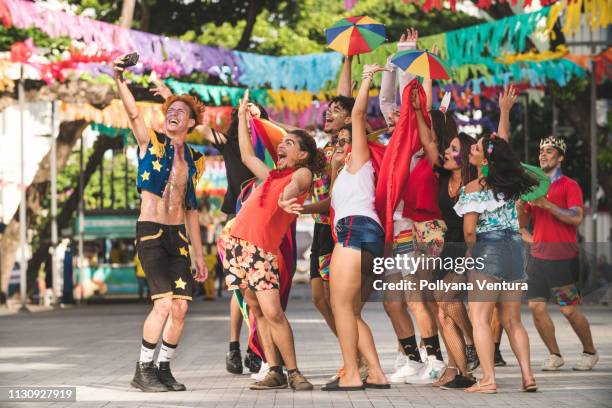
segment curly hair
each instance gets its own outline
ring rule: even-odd
[[[185,103],[190,109],[190,119],[195,119],[196,125],[200,125],[201,115],[205,110],[205,105],[200,101],[196,98],[190,95],[186,94],[179,95],[172,95],[166,99],[162,107],[162,111],[165,116],[170,106],[174,103],[178,101]],[[193,127],[188,130],[190,131],[193,130]]]
[[[322,150],[317,148],[315,139],[305,131],[301,129],[295,129],[288,133],[296,137],[301,151],[304,151],[308,153],[308,158],[296,164],[296,168],[306,167],[314,174],[320,174],[324,172],[326,161],[325,156]]]
[[[482,144],[484,156],[488,161],[489,175],[483,178],[480,182],[483,187],[485,183],[493,192],[496,199],[502,194],[504,200],[519,199],[521,195],[527,193],[533,187],[538,184],[524,169],[521,165],[518,157],[508,142],[502,138],[496,137],[483,137]]]

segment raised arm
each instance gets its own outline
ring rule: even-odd
[[[117,85],[119,96],[123,104],[130,121],[131,128],[138,143],[141,153],[144,152],[149,142],[149,131],[137,106],[135,99],[128,86],[123,75],[124,68],[118,65],[123,62],[125,56],[115,60],[113,63],[114,67],[114,78]]]
[[[509,141],[510,133],[510,111],[518,96],[516,93],[516,88],[512,85],[505,89],[500,95],[499,100],[500,116],[498,128],[498,136],[504,140]]]
[[[337,92],[337,96],[344,96],[351,97],[352,95],[351,67],[352,63],[352,56],[347,56],[349,57],[345,57],[341,74],[338,85]]]
[[[406,33],[401,36],[397,46],[398,51],[412,50],[416,49],[417,40],[419,35],[417,30],[413,28],[406,29]],[[403,95],[403,91],[406,86],[415,78],[415,76],[401,69],[397,69],[396,71],[399,84],[400,94],[400,103]]]
[[[364,68],[362,82],[351,114],[352,124],[352,139],[351,154],[347,168],[349,172],[354,173],[360,169],[370,158],[370,152],[367,143],[367,134],[366,117],[369,92],[370,87],[374,73],[388,69],[375,65],[366,65]]]
[[[249,92],[247,90],[240,104],[238,114],[239,120],[238,135],[241,159],[245,165],[258,179],[263,180],[267,178],[270,170],[266,164],[256,156],[252,144],[250,137],[247,123],[248,119],[248,100]]]
[[[420,98],[416,97],[413,103],[413,106],[415,110],[417,120],[418,132],[421,143],[430,163],[433,165],[440,165],[440,156],[438,146],[433,138],[431,129],[426,123],[420,103]]]

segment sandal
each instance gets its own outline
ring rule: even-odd
[[[446,366],[436,381],[431,384],[434,387],[439,387],[453,380],[454,377],[449,379],[444,377],[448,369],[452,369],[456,371],[457,374],[455,376],[461,374],[458,368],[450,366]]]
[[[368,389],[390,389],[391,387],[392,386],[388,383],[369,383],[366,378],[366,381],[363,382],[364,388]]]
[[[481,385],[479,380],[474,385],[464,390],[464,392],[471,393],[493,394],[497,393],[496,384],[491,384]]]
[[[365,387],[363,384],[360,386],[340,386],[339,382],[341,378],[339,378],[326,384],[321,388],[321,391],[361,391],[365,389]]]
[[[528,380],[528,382],[523,382],[522,391],[525,392],[536,392],[538,389],[538,387],[536,383],[535,378],[531,378],[533,379]]]

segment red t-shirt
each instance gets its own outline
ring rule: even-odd
[[[579,252],[576,234],[576,227],[559,220],[547,210],[527,204],[524,209],[531,215],[534,228],[533,235],[533,243],[531,249],[532,255],[537,258],[551,260],[571,259],[578,256]],[[564,175],[550,185],[546,198],[552,203],[561,208],[583,207],[583,198],[582,191],[577,182]]]

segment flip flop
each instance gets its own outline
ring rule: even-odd
[[[496,385],[492,384],[481,385],[479,381],[477,381],[476,384],[464,390],[464,392],[471,393],[493,394],[497,393]]]
[[[366,388],[365,387],[364,385],[358,386],[340,386],[339,383],[339,378],[326,384],[322,387],[321,386],[321,391],[362,391]]]
[[[366,381],[366,382],[363,383],[364,388],[369,389],[390,389],[391,387],[390,383],[382,384],[370,383]]]
[[[535,379],[531,379],[528,383],[523,383],[522,391],[525,392],[536,392],[538,389],[538,387],[535,381]]]

